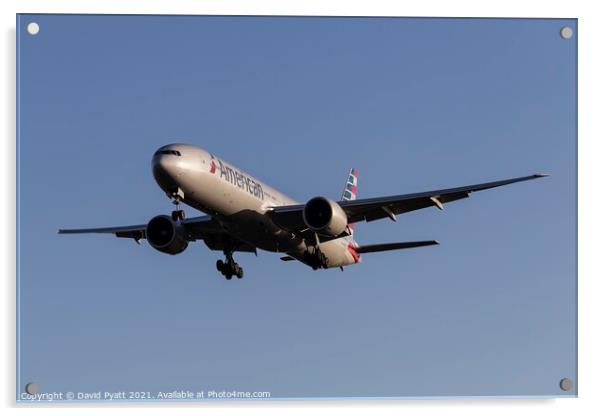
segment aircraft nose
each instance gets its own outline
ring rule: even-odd
[[[175,180],[180,174],[179,160],[176,151],[164,150],[160,150],[155,153],[152,160],[152,166],[153,174],[158,183],[165,186],[169,186],[173,184]]]
[[[153,160],[153,171],[157,173],[158,174],[169,174],[173,167],[168,157],[161,155],[157,156],[155,156]]]

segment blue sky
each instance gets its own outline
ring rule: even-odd
[[[557,388],[562,377],[576,378],[576,38],[563,40],[558,30],[568,24],[577,32],[575,20],[207,17],[168,17],[25,15],[19,16],[20,339],[19,384],[35,381],[42,391],[169,391],[174,389],[268,391],[275,397],[506,395],[572,395]],[[349,167],[359,168],[359,198],[450,187],[541,172],[552,173],[548,178],[478,193],[439,212],[436,208],[403,214],[396,224],[386,220],[356,226],[359,243],[438,239],[441,246],[364,256],[360,266],[316,272],[298,263],[281,262],[276,254],[236,255],[246,272],[243,280],[225,281],[213,264],[223,255],[198,242],[176,257],[111,236],[58,236],[57,228],[138,224],[173,208],[151,176],[150,159],[157,147],[176,140],[199,145],[302,202],[318,194],[339,198]],[[33,19],[41,25],[38,36],[27,35],[23,27]]]

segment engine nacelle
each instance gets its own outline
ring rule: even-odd
[[[188,241],[186,237],[186,233],[182,226],[174,221],[170,216],[164,215],[160,215],[151,219],[146,226],[146,238],[150,245],[157,250],[166,253],[174,255],[182,252],[188,247]]]
[[[345,231],[348,225],[347,216],[343,210],[336,202],[324,197],[314,197],[307,202],[303,210],[303,219],[305,223],[309,228],[317,233],[334,237],[339,235]]]

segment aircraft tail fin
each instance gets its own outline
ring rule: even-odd
[[[341,198],[342,201],[355,200],[357,197],[358,169],[352,168],[349,173],[347,179]]]
[[[357,197],[358,172],[357,168],[352,168],[349,172],[345,186],[342,193],[341,200],[344,201],[355,200]],[[354,224],[349,224],[348,226],[350,234],[353,234],[354,230]]]

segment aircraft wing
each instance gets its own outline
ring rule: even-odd
[[[428,207],[436,207],[442,210],[444,204],[468,197],[473,192],[485,190],[518,182],[549,176],[545,174],[535,174],[533,175],[472,185],[417,193],[344,201],[337,201],[346,214],[350,224],[362,221],[371,221],[387,217],[395,220],[396,215]],[[307,229],[302,217],[304,204],[287,206],[273,207],[270,213],[274,221],[282,227],[294,231],[301,232]]]
[[[204,240],[207,246],[212,250],[216,250],[223,251],[227,244],[231,244],[235,247],[235,251],[256,252],[256,248],[246,243],[237,240],[227,233],[219,223],[210,216],[200,216],[192,218],[185,219],[182,224],[188,233],[188,241]],[[58,234],[86,234],[90,233],[113,234],[118,237],[127,238],[132,238],[137,242],[142,239],[146,239],[146,224],[133,225],[98,228],[70,229],[59,229]]]
[[[138,240],[145,238],[145,232],[146,224],[140,224],[142,225],[121,226],[111,227],[95,228],[73,229],[59,229],[58,232],[60,234],[77,234],[98,233],[113,234],[118,237],[131,238]]]

